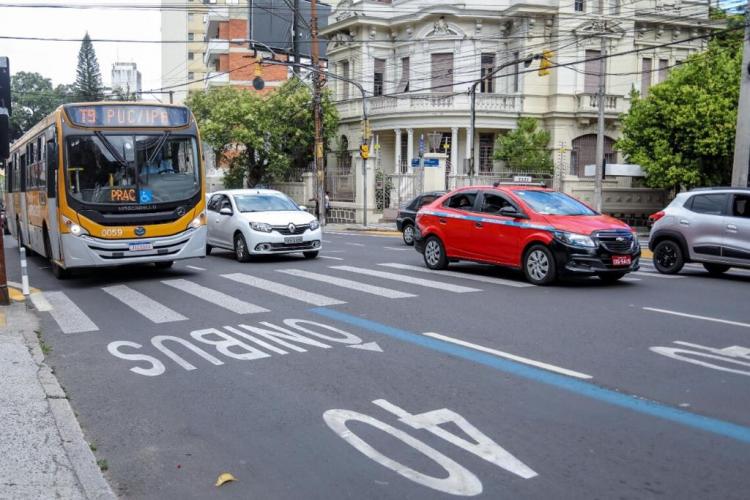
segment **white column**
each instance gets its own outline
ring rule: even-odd
[[[471,158],[472,152],[472,146],[471,129],[467,127],[466,132],[466,153],[465,157],[467,160]],[[461,171],[463,175],[468,175],[468,171],[464,171],[463,165]],[[468,166],[468,161],[464,163]],[[476,171],[476,165],[475,168]]]
[[[394,160],[394,168],[393,172],[397,174],[402,172],[400,171],[401,155],[401,129],[396,128],[395,131],[395,137]]]
[[[407,164],[409,171],[411,171],[412,165],[412,161],[414,154],[414,136],[413,129],[410,128],[406,130],[408,135],[407,142]]]
[[[458,157],[458,128],[454,126],[451,130],[452,134],[451,139],[451,151],[450,149],[452,170],[451,175],[455,175],[459,172]]]

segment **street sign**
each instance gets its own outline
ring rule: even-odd
[[[427,158],[422,160],[422,166],[427,167],[439,167],[439,158]],[[413,157],[411,167],[420,167],[420,159],[414,158]]]
[[[369,146],[366,144],[362,144],[360,147],[360,155],[362,159],[368,159],[370,154],[369,150]]]
[[[419,155],[420,157],[424,155],[425,151],[425,145],[424,136],[425,135],[421,134],[419,140]]]

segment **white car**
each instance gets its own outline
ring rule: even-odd
[[[213,247],[233,250],[238,261],[246,262],[254,255],[284,254],[302,252],[306,258],[316,258],[322,246],[322,233],[317,219],[284,194],[278,191],[263,189],[220,190],[212,194],[207,207],[208,229],[206,254],[209,255]]]

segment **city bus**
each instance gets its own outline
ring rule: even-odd
[[[6,216],[11,233],[20,244],[48,259],[54,275],[63,279],[73,268],[91,268],[153,262],[157,268],[170,268],[175,260],[206,256],[205,178],[198,129],[192,113],[184,106],[125,102],[69,103],[61,106],[13,143],[6,163],[5,196]]]

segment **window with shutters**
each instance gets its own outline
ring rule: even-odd
[[[491,53],[485,53],[481,55],[481,93],[490,93],[494,92],[494,78],[490,76],[495,68],[495,55]]]
[[[641,86],[641,96],[644,97],[648,96],[650,85],[651,87],[652,62],[652,58],[643,58],[642,63]]]
[[[659,83],[665,81],[668,75],[668,69],[669,61],[666,59],[659,59],[659,68],[658,75]]]
[[[600,55],[600,51],[596,50],[586,50],[585,55],[586,63],[585,61],[584,92],[587,93],[597,93],[599,88],[601,76],[601,68],[602,60],[597,59]]]
[[[401,76],[399,82],[397,86],[396,92],[409,92],[410,58],[408,57],[403,57],[401,60]]]
[[[340,64],[341,77],[346,80],[342,80],[342,96],[341,94],[342,99],[349,99],[349,82],[347,81],[350,77],[350,66],[348,61],[342,61]]]
[[[431,82],[432,92],[437,93],[441,93],[452,92],[453,88],[453,53],[436,53],[431,55]]]
[[[373,93],[375,96],[379,96],[383,95],[384,89],[385,64],[385,60],[376,58],[374,61],[374,74],[373,78],[374,84]]]

